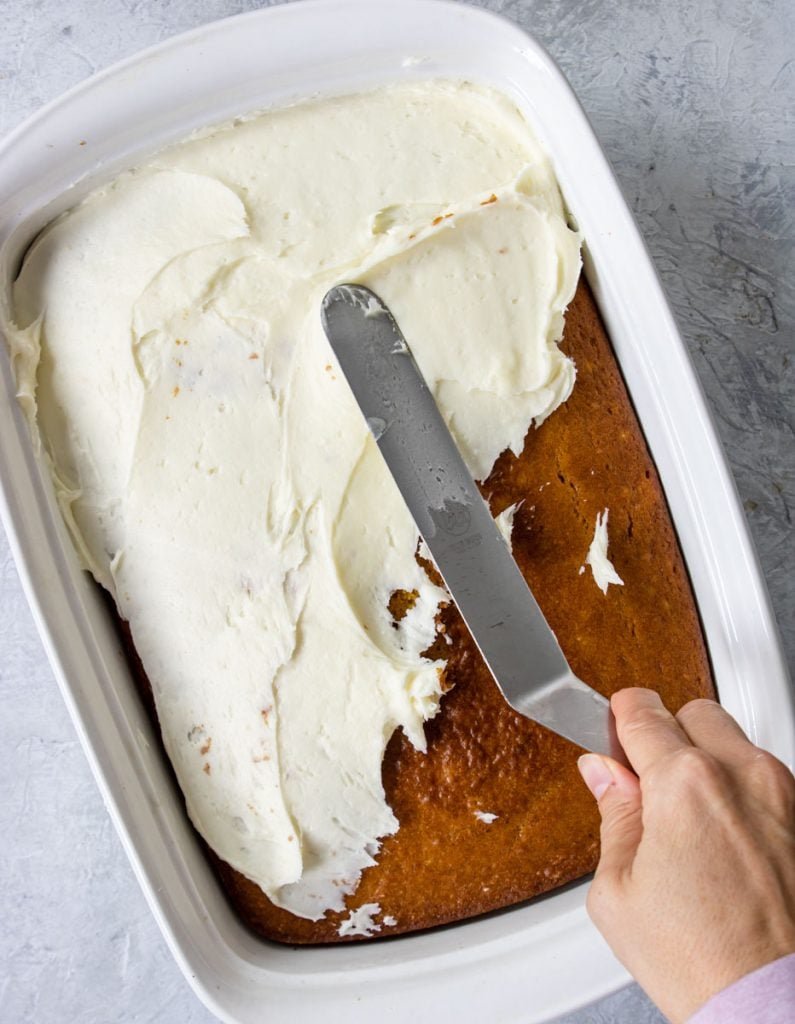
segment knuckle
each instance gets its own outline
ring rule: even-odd
[[[675,717],[681,723],[690,722],[711,715],[722,712],[720,705],[715,701],[708,698],[699,698],[691,701],[684,705],[677,713]]]
[[[659,701],[658,695],[652,690],[640,687],[626,687],[614,693],[611,699],[611,703],[620,709],[625,711]]]
[[[619,730],[623,738],[630,739],[636,739],[647,731],[656,729],[663,723],[670,721],[670,716],[664,707],[642,707],[624,716],[623,720],[619,724]]]
[[[776,805],[790,808],[795,805],[795,778],[787,767],[773,755],[766,751],[758,750],[754,755],[750,768],[752,780],[768,799]]]
[[[637,814],[637,808],[625,801],[617,801],[604,807],[601,825],[601,835],[603,843],[607,837],[619,835],[628,831],[634,826]]]
[[[724,774],[717,760],[705,750],[695,747],[685,747],[671,755],[670,763],[667,767],[667,775],[679,785],[689,789],[712,789],[721,786],[724,780]]]

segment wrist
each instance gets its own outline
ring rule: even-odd
[[[725,1024],[730,1021],[734,1024],[778,1024],[782,1021],[795,1019],[795,952],[777,959],[751,972],[713,996],[687,1019],[685,1024]]]
[[[791,942],[779,942],[751,939],[746,942],[734,942],[729,956],[723,956],[709,967],[696,955],[690,961],[693,968],[699,968],[691,977],[689,985],[685,984],[678,989],[674,983],[671,987],[678,997],[675,1005],[666,1007],[666,999],[658,1002],[673,1024],[690,1024],[691,1020],[699,1023],[699,1013],[703,1007],[710,1004],[717,996],[732,989],[738,984],[772,965],[795,955],[795,939]],[[740,1017],[737,1024],[746,1024],[745,1017]]]

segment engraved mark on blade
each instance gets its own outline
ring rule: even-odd
[[[466,505],[448,499],[441,508],[428,507],[428,511],[436,526],[451,536],[464,536],[471,526],[471,513]]]

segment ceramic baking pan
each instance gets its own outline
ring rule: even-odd
[[[247,14],[179,36],[90,79],[22,124],[0,147],[0,298],[5,300],[25,249],[42,226],[101,182],[195,129],[247,112],[317,94],[338,94],[401,79],[452,77],[488,82],[514,98],[551,154],[564,196],[586,239],[586,269],[663,483],[694,587],[722,700],[754,739],[792,765],[795,751],[792,698],[769,604],[729,473],[685,350],[638,231],[578,102],[554,63],[532,39],[509,22],[464,4],[419,0],[309,0]],[[27,426],[16,402],[13,371],[4,346],[0,346],[0,509],[39,630],[94,773],[145,894],[175,956],[200,998],[225,1021],[364,1022],[431,1024],[441,1013],[460,1024],[542,1022],[616,989],[627,979],[586,917],[585,882],[519,907],[435,931],[380,942],[298,950],[257,940],[233,916],[200,850],[139,699],[98,589],[79,568],[55,505],[47,474],[33,452]]]

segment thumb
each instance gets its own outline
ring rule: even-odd
[[[609,874],[621,875],[631,866],[642,834],[641,797],[639,780],[632,772],[613,759],[595,754],[585,754],[578,761],[578,767],[584,781],[597,801],[601,817],[601,853],[597,874]]]

